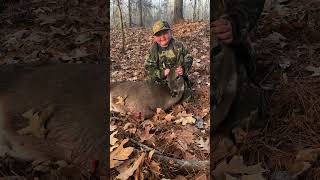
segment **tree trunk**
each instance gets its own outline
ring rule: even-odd
[[[124,31],[123,20],[121,8],[120,4],[120,0],[117,0],[117,5],[119,12],[120,21],[122,36],[122,52],[125,52],[125,38]]]
[[[138,24],[141,28],[143,26],[143,22],[142,7],[142,0],[138,0],[138,4],[139,18],[139,22]]]
[[[174,3],[174,12],[173,23],[175,23],[179,22],[183,20],[183,0],[175,0]]]
[[[162,12],[161,5],[161,1],[159,0],[158,9],[158,18],[156,19],[162,19]]]
[[[200,9],[202,5],[201,1],[199,1],[198,4],[197,12],[198,18],[199,21],[201,18],[200,13]]]
[[[132,27],[132,13],[131,4],[131,0],[128,0],[128,8],[129,22],[129,27]]]
[[[194,5],[193,9],[194,7],[193,12],[193,21],[197,20],[196,19],[197,11],[197,0],[194,0]]]

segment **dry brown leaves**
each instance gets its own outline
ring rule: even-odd
[[[29,120],[29,124],[28,126],[17,131],[18,134],[23,135],[30,134],[38,138],[44,138],[46,134],[47,130],[45,128],[46,121],[47,121],[54,111],[54,107],[55,106],[51,105],[39,111],[35,111],[34,109],[30,109],[30,110],[22,114],[23,117]]]
[[[258,57],[258,79],[264,88],[271,90],[270,95],[271,104],[269,112],[269,121],[267,127],[259,133],[253,132],[249,132],[246,139],[246,143],[240,147],[240,152],[250,164],[261,162],[266,169],[270,169],[274,175],[280,170],[284,171],[287,176],[291,178],[308,179],[317,179],[319,176],[318,172],[319,166],[313,159],[318,156],[319,132],[320,127],[318,122],[320,109],[320,102],[318,96],[320,93],[318,70],[319,65],[319,55],[315,50],[320,48],[319,43],[319,24],[313,22],[319,22],[319,6],[309,6],[319,2],[313,1],[302,1],[292,0],[285,3],[278,4],[266,11],[263,17],[258,24],[257,30],[253,35],[252,39],[255,43]]]
[[[121,142],[121,143],[116,149],[111,152],[110,153],[110,168],[113,168],[118,166],[124,162],[124,160],[130,159],[129,158],[129,157],[133,151],[133,148],[131,147],[124,148],[123,146],[128,142],[128,139],[126,139]]]
[[[240,156],[233,156],[233,157],[228,164],[226,161],[224,161],[218,164],[214,171],[214,175],[215,179],[219,180],[228,179],[238,179],[237,176],[241,176],[240,177],[241,180],[247,179],[245,180],[265,180],[265,178],[261,174],[267,171],[261,167],[261,164],[258,164],[250,166],[246,166],[243,161],[243,158]]]
[[[209,150],[209,138],[205,135],[201,133],[199,129],[197,129],[193,123],[184,125],[175,122],[176,120],[187,121],[184,119],[191,118],[193,122],[194,120],[192,113],[188,113],[183,105],[177,105],[172,111],[166,112],[159,108],[153,117],[148,120],[143,121],[131,120],[129,116],[121,117],[124,121],[117,121],[117,118],[111,118],[111,123],[114,131],[111,135],[110,140],[114,145],[110,151],[115,151],[118,149],[122,149],[123,147],[117,143],[118,135],[128,135],[128,133],[145,146],[149,147],[149,150],[154,147],[159,153],[159,151],[177,158],[188,160],[205,160],[198,157],[198,152],[202,152],[199,154],[208,154]],[[163,176],[164,171],[168,171],[168,167],[164,167],[158,162],[152,160],[152,155],[155,151],[150,151],[148,158],[144,158],[143,163],[142,162],[132,175],[132,169],[129,174],[133,177],[146,178],[158,178],[161,173]],[[137,155],[123,153],[127,156],[123,157],[124,160],[121,160],[117,157],[112,159],[113,167],[120,173],[128,170],[130,164],[137,160]],[[136,144],[131,144],[130,146],[136,149],[145,148]],[[203,110],[203,117],[207,114],[207,110]],[[147,171],[142,171],[142,168],[147,169]],[[111,152],[112,157],[115,153]],[[128,157],[127,155],[129,155],[129,159],[124,159]],[[202,136],[198,136],[199,132]],[[200,156],[204,157],[206,156],[202,155]]]

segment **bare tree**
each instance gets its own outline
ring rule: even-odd
[[[132,27],[132,11],[131,2],[133,1],[129,0],[128,1],[128,9],[129,23],[129,27]]]
[[[120,0],[117,0],[117,5],[119,12],[120,22],[121,26],[122,38],[122,52],[125,52],[125,39],[124,30],[123,21],[122,12],[120,4]]]
[[[143,14],[142,11],[143,13],[142,8],[143,10],[142,5],[142,0],[138,0],[138,6],[139,16],[139,20],[138,24],[141,28],[143,25]]]
[[[183,0],[174,0],[174,12],[173,23],[176,23],[183,20]]]
[[[193,13],[193,21],[197,20],[196,19],[197,11],[196,12],[197,6],[197,0],[194,0]]]
[[[168,4],[169,4],[168,0],[164,0],[162,4],[162,7],[160,8],[163,8],[163,15],[165,18],[168,14],[168,10],[169,6]]]

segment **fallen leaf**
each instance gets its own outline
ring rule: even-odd
[[[134,175],[133,174],[142,162],[144,158],[145,154],[144,151],[137,159],[133,164],[133,165],[130,166],[125,170],[121,172],[120,173],[116,178],[116,179],[127,180],[130,176]]]
[[[184,108],[181,104],[177,104],[179,105],[174,106],[172,110],[173,114],[177,114],[186,110]]]
[[[320,67],[308,66],[305,68],[307,71],[313,72],[314,73],[310,76],[320,76]]]
[[[131,123],[126,123],[123,128],[125,130],[126,130],[130,127],[135,125]]]
[[[110,132],[111,132],[117,129],[117,126],[115,125],[110,124]]]
[[[124,100],[126,99],[120,96],[119,96],[115,99],[117,100],[115,104],[120,105],[124,105],[125,104]]]
[[[156,121],[160,121],[164,119],[166,115],[166,114],[161,108],[157,108],[156,110],[156,114],[153,116],[153,120]]]
[[[165,113],[161,108],[157,108],[156,111],[157,114],[164,114]]]
[[[140,136],[140,142],[143,142],[152,138],[154,134],[150,134],[150,130],[153,128],[150,126],[146,126],[144,130]]]
[[[210,152],[210,142],[209,137],[205,142],[204,140],[201,136],[200,139],[196,141],[195,141],[199,147],[203,150],[208,151],[206,152]]]
[[[270,34],[264,39],[273,43],[280,43],[280,41],[285,40],[287,39],[281,34],[277,32],[274,32]]]
[[[118,139],[114,137],[117,133],[119,131],[116,131],[110,135],[110,145],[113,145],[111,146],[115,145],[115,144],[118,140]]]
[[[229,165],[229,172],[232,173],[237,174],[235,173],[246,174],[255,174],[262,173],[266,172],[266,170],[262,168],[260,163],[256,164],[257,165],[248,166],[244,165],[243,158],[242,156],[233,156],[233,157],[230,161],[228,165]]]
[[[126,170],[127,168],[128,170],[128,168],[135,160],[136,159],[133,158],[129,159],[125,161],[120,165],[114,168],[119,172],[122,172]]]
[[[132,134],[136,133],[136,130],[138,129],[136,129],[134,124],[130,123],[126,123],[124,127],[122,128],[127,132],[128,132]]]
[[[36,137],[39,138],[44,138],[47,131],[45,128],[46,121],[47,121],[50,116],[51,116],[55,109],[55,106],[51,105],[49,105],[49,106],[41,111],[35,112],[35,110],[34,109],[30,109],[30,110],[22,114],[22,116],[29,120],[29,124],[28,126],[17,131],[18,134],[23,135],[31,134]]]
[[[196,119],[192,117],[182,117],[178,119],[174,121],[174,122],[178,124],[178,123],[182,123],[182,125],[190,124],[194,124],[196,121]]]
[[[176,117],[171,114],[174,112],[170,112],[172,113],[167,114],[164,118],[165,121],[170,122]]]
[[[209,112],[210,114],[210,110],[206,108],[207,109],[203,109],[201,113],[201,117],[203,118],[208,115]]]
[[[169,133],[171,134],[165,136],[165,139],[168,144],[169,144],[177,137],[175,133],[173,132]]]
[[[194,124],[196,121],[196,119],[192,117],[194,116],[191,114],[187,114],[186,111],[184,111],[179,113],[178,113],[176,117],[177,117],[177,120],[175,120],[175,123],[182,123],[182,125],[190,124]]]
[[[110,147],[110,152],[111,152],[116,148],[120,145],[119,144],[115,144],[115,145]]]
[[[151,160],[153,155],[155,151],[155,149],[154,149],[150,151],[148,156],[148,160]]]
[[[128,139],[126,139],[121,142],[121,143],[114,151],[110,153],[110,168],[113,168],[121,164],[124,160],[128,159],[131,154],[132,153],[134,148],[132,147],[123,148],[124,144],[128,142]]]
[[[178,135],[177,139],[180,139],[187,143],[189,145],[193,143],[194,141],[193,142],[194,137],[193,132],[186,130],[182,130],[184,131],[177,131],[177,135]]]
[[[157,175],[158,175],[161,173],[160,169],[161,171],[160,165],[161,164],[154,161],[151,161],[150,166],[149,166],[151,171]]]
[[[257,175],[252,177],[257,177],[267,171],[263,168],[262,168],[260,163],[251,166],[247,166],[244,164],[242,156],[233,156],[229,163],[227,164],[225,160],[216,166],[215,170],[214,171],[214,177],[217,179],[222,179],[226,178],[226,174],[234,174],[245,175],[243,174],[252,175]]]

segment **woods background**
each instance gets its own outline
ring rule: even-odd
[[[204,20],[209,20],[210,9],[209,6],[210,0],[110,0],[110,20],[111,28],[120,27],[120,11],[123,17],[124,27],[145,26],[151,26],[154,21],[161,19],[168,21],[170,23],[181,20],[182,19],[195,21]],[[119,11],[118,5],[118,1],[120,5],[120,9]]]

